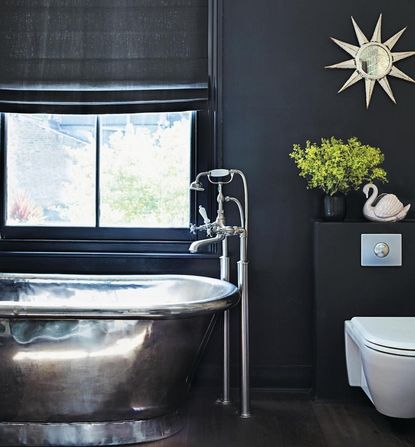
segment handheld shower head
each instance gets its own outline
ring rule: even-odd
[[[201,191],[200,192],[205,190],[201,182],[197,180],[196,180],[192,182],[189,187],[190,190],[199,191]]]
[[[204,187],[200,180],[202,176],[205,176],[209,174],[209,172],[200,172],[196,177],[194,181],[190,183],[189,189],[192,190],[197,191],[201,191],[199,192],[205,191]]]
[[[234,174],[234,170],[222,169],[215,169],[208,171],[199,173],[194,181],[189,186],[190,190],[199,191],[205,191],[204,187],[200,180],[201,176],[205,176],[208,178],[209,182],[215,185],[224,184],[230,183],[233,179]],[[229,179],[223,179],[223,177],[226,177],[229,176]]]

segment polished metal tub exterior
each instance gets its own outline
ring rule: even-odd
[[[129,444],[159,439],[175,434],[182,427],[181,408],[186,398],[194,371],[201,352],[209,337],[217,312],[228,308],[239,300],[238,289],[230,283],[210,278],[174,275],[134,276],[35,275],[21,274],[0,274],[0,446],[24,445],[87,446]]]

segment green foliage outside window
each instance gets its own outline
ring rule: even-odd
[[[99,188],[99,226],[104,227],[148,227],[187,228],[190,214],[190,181],[192,112],[177,112],[169,114],[104,115],[100,117],[101,129],[99,144],[100,164],[96,166],[96,116],[29,115],[7,114],[7,225],[79,226],[94,227],[96,218],[95,213],[96,188]],[[96,171],[99,167],[100,181],[96,185]]]

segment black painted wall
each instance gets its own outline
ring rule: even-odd
[[[322,0],[317,1],[303,0],[224,0],[224,39],[223,118],[224,166],[243,169],[248,177],[251,195],[250,274],[252,322],[252,360],[254,385],[308,387],[311,383],[313,324],[313,277],[312,220],[319,215],[319,194],[305,189],[304,181],[297,177],[296,169],[288,156],[292,144],[331,135],[341,137],[358,136],[362,141],[381,147],[385,153],[390,182],[384,190],[396,192],[404,201],[415,198],[415,127],[414,123],[415,101],[415,86],[395,78],[390,81],[398,103],[394,106],[378,84],[375,89],[370,110],[365,110],[363,81],[338,95],[337,91],[351,74],[350,70],[325,70],[323,66],[348,59],[348,55],[329,40],[329,35],[351,43],[357,42],[349,16],[354,16],[363,31],[371,37],[379,13],[383,13],[383,35],[384,41],[407,24],[408,29],[397,45],[396,51],[415,50],[415,2],[411,0],[354,0],[344,1]],[[359,217],[363,195],[350,196],[349,217]],[[415,57],[398,63],[398,67],[415,77]],[[341,257],[332,260],[341,266]]]

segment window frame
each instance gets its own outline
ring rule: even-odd
[[[6,225],[7,193],[7,126],[6,113],[0,113],[0,170],[1,174],[0,189],[0,249],[15,250],[39,249],[47,251],[89,251],[93,249],[99,251],[128,251],[143,252],[147,251],[166,252],[172,251],[183,252],[183,244],[187,247],[190,242],[196,239],[195,235],[191,234],[188,228],[165,228],[95,227],[53,226],[14,226]],[[207,111],[192,111],[192,119],[190,177],[194,178],[197,172],[204,171],[208,169],[212,162],[211,137],[211,114]],[[190,201],[190,222],[200,222],[197,212],[196,195],[192,190],[189,195]],[[198,203],[211,210],[209,195],[198,193]],[[99,140],[100,130],[97,126],[97,140]],[[97,197],[100,192],[97,187]],[[96,165],[97,172],[100,165]]]

